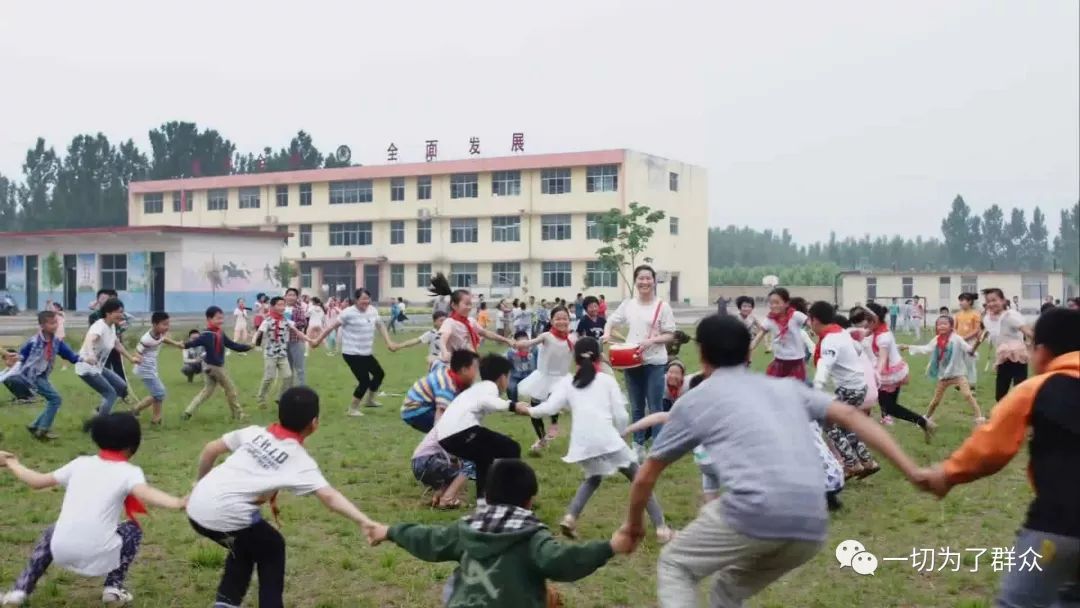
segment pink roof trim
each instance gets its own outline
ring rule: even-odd
[[[460,173],[523,170],[623,163],[626,155],[625,149],[499,157],[351,167],[191,178],[133,182],[129,184],[129,193],[164,192],[182,190],[200,190],[348,180],[441,175]]]
[[[5,238],[21,237],[26,238],[76,236],[95,234],[165,233],[172,234],[194,234],[266,238],[272,238],[282,240],[288,237],[292,233],[246,229],[206,228],[160,225],[156,226],[119,226],[61,229],[37,231],[0,233]]]

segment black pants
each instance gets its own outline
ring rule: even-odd
[[[368,391],[377,392],[383,381],[385,373],[381,366],[373,355],[359,355],[343,354],[344,359],[358,383],[353,395],[357,399],[361,399]]]
[[[1000,401],[1004,397],[1006,396],[1012,386],[1020,384],[1028,378],[1028,371],[1027,364],[1010,361],[1004,361],[996,367],[996,400]]]
[[[189,519],[191,525],[197,533],[215,542],[228,550],[223,573],[218,589],[215,601],[233,606],[240,606],[250,583],[254,567],[257,567],[259,584],[259,608],[283,608],[283,596],[286,554],[284,537],[268,523],[260,520],[247,528],[231,532],[220,532],[207,529]]]
[[[464,460],[474,462],[476,469],[476,495],[478,499],[485,497],[486,478],[489,468],[496,459],[503,458],[520,458],[521,452],[520,446],[514,439],[481,426],[475,426],[440,440],[440,444],[447,452]]]
[[[894,392],[879,391],[878,400],[884,415],[903,420],[916,424],[921,427],[926,427],[926,419],[920,415],[899,404],[899,399],[900,387]]]
[[[109,354],[106,360],[104,367],[111,370],[118,375],[121,379],[125,380],[125,385],[122,391],[117,391],[119,398],[126,398],[128,393],[127,385],[128,385],[122,361],[122,357],[118,351],[114,349]]]

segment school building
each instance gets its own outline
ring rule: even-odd
[[[238,297],[252,298],[258,292],[282,291],[275,281],[273,269],[280,257],[284,235],[268,231],[172,226],[129,226],[5,233],[0,234],[0,293],[11,293],[21,310],[41,310],[48,299],[58,302],[67,310],[85,311],[100,288],[116,289],[128,312],[137,313],[160,310],[175,312],[197,312],[214,303],[228,310]],[[48,270],[52,264],[55,274]]]
[[[499,296],[573,299],[578,291],[620,301],[627,293],[618,273],[596,263],[596,251],[602,244],[597,217],[610,209],[626,210],[633,201],[665,213],[639,263],[650,262],[660,274],[659,294],[671,301],[703,305],[708,299],[706,170],[670,159],[622,149],[599,151],[498,157],[136,182],[129,187],[129,223],[133,226],[166,225],[187,227],[279,231],[292,234],[272,260],[283,257],[299,264],[299,286],[307,293],[322,295],[351,294],[358,285],[367,288],[378,301],[401,297],[414,302],[427,301],[430,276],[441,270],[453,285]]]
[[[943,306],[956,308],[959,294],[966,292],[978,293],[987,288],[1000,288],[1008,299],[1018,298],[1021,310],[1036,312],[1047,297],[1063,300],[1075,296],[1076,287],[1061,271],[1045,272],[936,272],[854,271],[842,273],[836,286],[836,301],[842,309],[872,300],[886,305],[894,299],[923,299],[927,310],[934,311]]]

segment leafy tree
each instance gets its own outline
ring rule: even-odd
[[[295,264],[282,258],[273,268],[273,276],[276,283],[282,288],[288,288],[293,280],[298,274]]]
[[[638,258],[645,250],[655,231],[653,226],[665,218],[665,212],[658,210],[654,210],[637,202],[631,202],[626,213],[613,209],[602,215],[598,222],[603,245],[596,250],[597,261],[607,268],[615,269],[623,280],[623,283],[629,294],[633,282],[626,272],[636,267]]]
[[[18,185],[0,173],[0,232],[7,231],[15,231],[19,230],[21,221],[18,194]]]
[[[232,172],[232,161],[235,150],[235,145],[215,130],[209,129],[200,132],[196,123],[172,121],[150,131],[149,136],[152,148],[150,175],[152,179],[162,179],[203,176],[225,175]]]
[[[1022,265],[1024,245],[1027,239],[1027,232],[1028,228],[1024,211],[1018,208],[1013,208],[1008,222],[1005,228],[1005,256],[1006,264],[1004,270],[1019,270]]]
[[[1070,209],[1061,210],[1059,234],[1054,240],[1054,250],[1055,266],[1059,266],[1064,271],[1076,282],[1080,282],[1080,201]]]
[[[322,167],[324,162],[323,156],[313,143],[311,136],[301,129],[291,140],[288,148],[282,148],[275,154],[267,156],[267,171],[284,171],[304,169],[316,169]]]
[[[980,244],[979,252],[982,264],[991,269],[998,268],[1004,260],[1005,248],[1004,244],[1005,240],[1004,213],[999,205],[995,204],[983,211],[982,220],[982,238]]]
[[[953,267],[960,268],[967,267],[973,260],[969,259],[969,254],[972,250],[971,232],[971,215],[969,207],[960,195],[957,195],[953,201],[949,214],[942,220],[941,229],[945,242],[949,262]]]
[[[63,284],[63,270],[61,258],[57,252],[54,251],[49,253],[43,262],[43,272],[42,277],[44,278],[46,287],[52,299],[56,288]]]
[[[30,230],[47,228],[54,222],[62,222],[66,218],[53,218],[52,197],[57,180],[60,163],[53,148],[47,148],[43,138],[38,138],[34,148],[28,150],[23,166],[24,184],[19,190],[18,202],[21,209],[23,228]]]
[[[1046,268],[1050,265],[1049,254],[1049,236],[1044,214],[1037,205],[1033,212],[1031,221],[1028,228],[1023,249],[1024,255],[1024,269],[1031,270],[1041,270]]]

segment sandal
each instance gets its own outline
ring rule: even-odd
[[[443,511],[455,510],[464,508],[467,506],[465,502],[458,498],[453,499],[445,502],[441,501],[433,507],[438,510]]]

